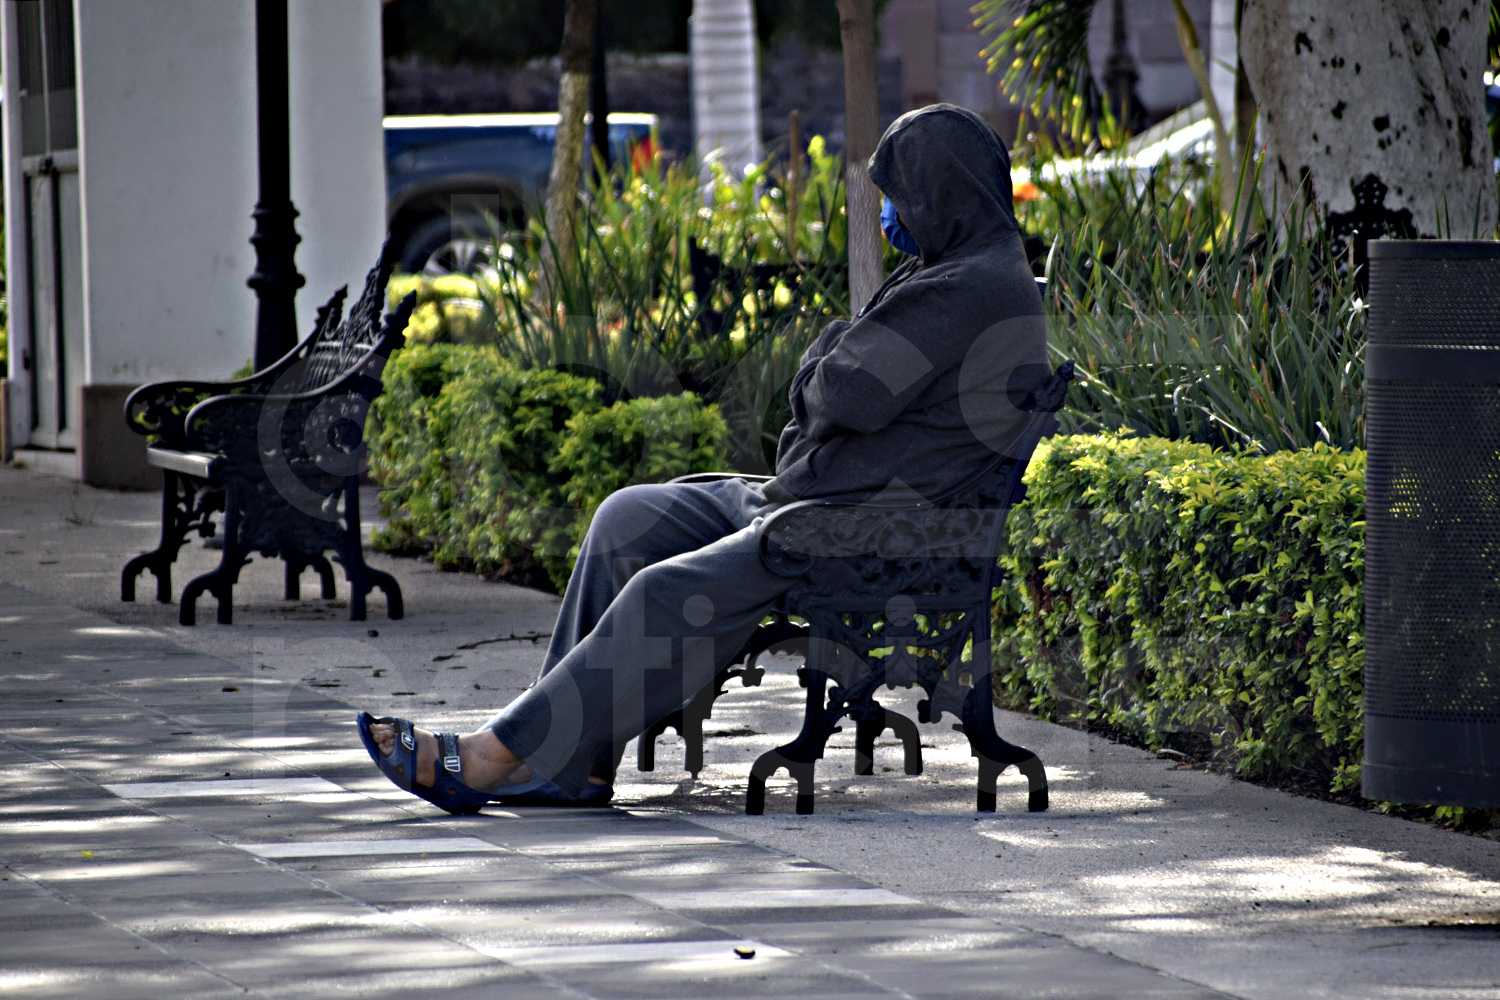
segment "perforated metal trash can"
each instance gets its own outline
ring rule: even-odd
[[[1500,806],[1500,244],[1492,242],[1384,241],[1370,244],[1370,324],[1365,356],[1367,383],[1366,423],[1365,704],[1363,794],[1372,799],[1441,805]]]

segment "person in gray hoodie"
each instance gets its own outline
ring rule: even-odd
[[[757,530],[763,517],[789,501],[821,497],[936,496],[968,479],[1008,449],[1026,417],[1016,403],[1048,375],[1042,303],[1026,260],[1012,205],[1009,154],[986,121],[962,108],[936,104],[901,116],[885,133],[869,162],[870,177],[890,202],[886,233],[911,254],[852,320],[831,322],[804,354],[789,391],[792,416],[780,438],[774,479],[630,486],[606,499],[594,516],[569,583],[541,673],[536,683],[472,735],[432,734],[405,720],[358,715],[359,734],[378,767],[398,785],[452,812],[476,812],[483,804],[598,804],[609,800],[614,771],[627,741],[687,701],[741,648],[766,612],[794,581],[770,572],[760,561]]]

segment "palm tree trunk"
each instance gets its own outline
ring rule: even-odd
[[[738,169],[749,163],[758,163],[761,158],[758,78],[754,13],[752,0],[695,0],[690,25],[692,92],[696,151],[701,167],[716,150],[727,165]]]
[[[838,0],[844,67],[846,115],[845,141],[849,274],[852,307],[858,309],[873,295],[883,281],[882,238],[879,227],[880,195],[869,178],[867,162],[877,143],[879,123],[873,0]]]

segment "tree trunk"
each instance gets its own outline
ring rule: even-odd
[[[1335,235],[1491,237],[1497,218],[1496,189],[1485,125],[1483,83],[1488,3],[1483,0],[1244,0],[1239,49],[1253,90],[1262,105],[1261,128],[1268,147],[1266,181],[1277,189],[1282,206],[1297,197],[1324,216]]]
[[[548,238],[542,249],[542,270],[538,302],[550,308],[557,287],[559,270],[567,268],[576,256],[576,214],[588,108],[590,75],[597,14],[597,0],[567,0],[563,42],[561,50],[561,74],[559,96],[559,117],[546,197],[545,222]]]
[[[883,281],[882,240],[879,225],[880,195],[869,178],[867,162],[879,139],[879,123],[873,0],[838,0],[844,69],[846,117],[845,141],[849,272],[851,307],[857,310],[873,295]]]

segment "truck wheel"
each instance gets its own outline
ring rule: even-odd
[[[496,269],[496,249],[513,241],[517,234],[513,228],[484,215],[436,216],[417,226],[406,240],[399,257],[400,269],[409,273],[444,274],[478,274]]]

